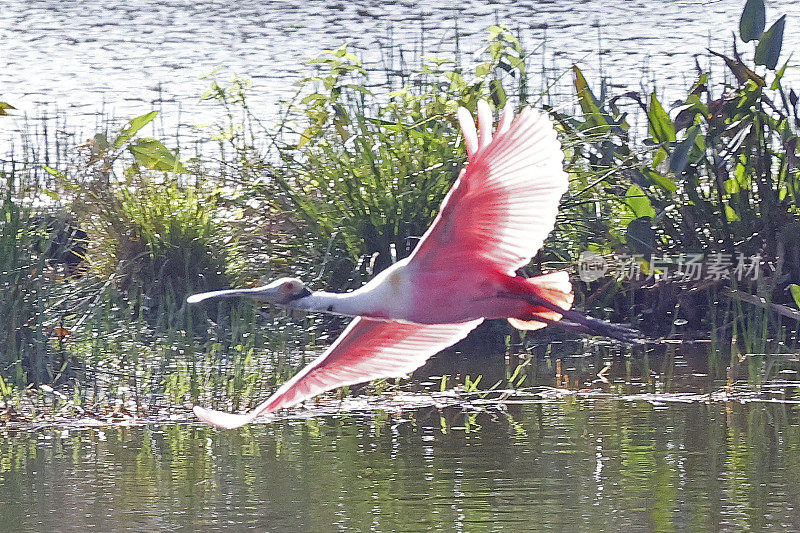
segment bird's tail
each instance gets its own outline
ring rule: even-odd
[[[541,299],[547,301],[550,305],[543,305],[533,302],[524,315],[507,319],[516,329],[527,330],[537,330],[562,319],[562,312],[571,309],[574,298],[568,273],[564,271],[559,271],[532,278],[515,277],[512,292],[526,297],[530,294],[534,294]],[[558,310],[553,310],[554,305]]]
[[[514,327],[524,330],[534,330],[550,325],[580,333],[608,337],[628,343],[637,344],[645,342],[640,333],[636,330],[627,326],[613,323],[587,316],[571,308],[574,298],[568,274],[565,270],[532,278],[514,277],[512,284],[512,293],[516,296],[524,298],[532,306],[521,316],[507,319]]]

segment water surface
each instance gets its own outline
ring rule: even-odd
[[[191,423],[73,429],[59,428],[0,436],[0,530],[170,530],[190,526],[207,531],[232,526],[281,531],[331,531],[347,529],[384,531],[455,530],[460,531],[555,530],[779,530],[800,528],[800,423],[797,405],[754,403],[671,404],[569,397],[565,399],[474,409],[457,407],[427,408],[393,413],[377,412],[304,419],[288,419],[227,432]]]
[[[486,41],[487,27],[500,21],[518,33],[530,55],[533,91],[542,90],[541,70],[552,80],[577,62],[596,84],[600,71],[612,80],[616,92],[656,86],[659,90],[685,88],[692,82],[696,58],[705,69],[710,61],[705,47],[731,52],[731,33],[736,30],[744,0],[680,0],[670,1],[584,0],[577,2],[546,0],[463,0],[454,3],[371,0],[352,2],[317,0],[286,2],[199,0],[134,0],[122,3],[88,0],[79,2],[8,0],[0,11],[1,99],[18,107],[21,113],[37,116],[57,106],[75,123],[91,130],[99,110],[126,119],[162,107],[164,124],[170,129],[180,123],[188,127],[215,118],[197,100],[209,84],[199,77],[217,67],[226,67],[223,78],[234,72],[253,78],[252,106],[259,116],[272,116],[279,99],[291,96],[307,62],[324,50],[348,43],[371,65],[401,66],[401,59],[414,66],[422,54],[454,55],[457,33],[462,57],[467,63]],[[767,24],[787,13],[783,59],[800,44],[796,23],[800,18],[800,3],[789,0],[767,1]],[[571,94],[568,74],[556,88],[556,93]],[[789,82],[800,80],[793,67],[785,75]],[[740,45],[746,58],[751,58],[751,46]],[[721,77],[723,69],[717,61],[715,71]]]

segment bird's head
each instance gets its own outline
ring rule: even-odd
[[[312,294],[312,293],[301,280],[294,278],[280,278],[264,286],[247,289],[233,289],[209,292],[192,295],[187,298],[187,303],[196,303],[207,299],[216,298],[247,297],[257,300],[260,300],[279,305],[289,305],[293,302]]]
[[[279,278],[265,286],[258,288],[252,293],[251,297],[255,299],[265,300],[275,304],[284,305],[313,294],[299,278]]]

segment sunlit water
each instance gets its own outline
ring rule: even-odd
[[[187,410],[172,410],[179,420],[164,421],[165,416],[114,422],[86,419],[7,426],[0,430],[0,531],[164,530],[185,529],[207,530],[324,531],[349,530],[399,531],[672,530],[694,531],[793,530],[800,529],[800,385],[797,354],[751,358],[724,380],[712,379],[709,369],[715,364],[704,343],[653,346],[633,354],[613,346],[593,345],[583,354],[579,343],[556,345],[525,366],[526,389],[464,392],[465,373],[483,376],[486,385],[506,382],[503,358],[460,355],[435,358],[402,389],[357,395],[341,401],[332,396],[235,431],[221,431],[198,423]],[[439,391],[443,371],[462,391]],[[759,384],[742,378],[749,374],[767,380]]]
[[[700,403],[655,406],[651,403],[567,398],[559,401],[491,408],[471,413],[458,408],[429,408],[390,414],[380,412],[258,424],[236,431],[220,431],[192,423],[68,430],[60,428],[0,437],[0,529],[37,531],[220,529],[229,527],[276,531],[333,531],[342,529],[388,531],[453,530],[459,531],[598,530],[630,531],[674,528],[689,531],[800,528],[800,422],[796,405]]]
[[[543,89],[542,69],[550,81],[566,73],[573,62],[581,66],[596,86],[600,71],[611,80],[615,92],[655,87],[676,95],[692,81],[696,56],[704,68],[710,65],[706,47],[730,53],[732,31],[736,31],[744,0],[674,1],[587,0],[576,2],[545,0],[463,0],[455,3],[395,1],[338,2],[327,0],[285,2],[198,0],[136,0],[121,3],[90,0],[80,2],[9,0],[0,11],[0,99],[18,107],[20,115],[39,116],[57,108],[66,114],[70,123],[92,134],[95,113],[102,111],[124,119],[161,107],[161,123],[170,133],[177,124],[183,124],[183,135],[191,135],[190,127],[216,118],[197,100],[209,84],[199,77],[217,67],[225,67],[223,78],[235,71],[254,81],[251,105],[258,116],[274,116],[278,100],[293,95],[294,85],[307,67],[303,64],[325,50],[349,42],[368,64],[400,66],[401,50],[406,64],[415,66],[421,54],[453,55],[458,32],[462,57],[468,62],[486,41],[488,26],[500,22],[517,31],[529,53],[533,91]],[[768,24],[787,13],[784,58],[800,44],[800,35],[794,25],[800,18],[800,3],[789,0],[767,1]],[[570,75],[563,76],[553,91],[570,95]],[[789,82],[800,79],[792,67],[786,75]],[[752,57],[752,46],[740,46],[746,58]],[[718,61],[715,70],[721,80],[723,70]]]

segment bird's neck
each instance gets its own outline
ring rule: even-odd
[[[296,309],[311,311],[325,312],[349,316],[378,316],[377,308],[369,294],[358,291],[343,294],[318,291],[308,296],[292,302],[287,306]]]
[[[410,312],[413,308],[413,287],[409,280],[413,278],[413,272],[409,273],[407,266],[408,261],[404,259],[397,262],[377,275],[365,285],[352,292],[344,293],[314,292],[310,295],[291,302],[288,306],[298,309],[333,313],[350,316],[361,316],[387,320],[397,320],[414,321]]]

